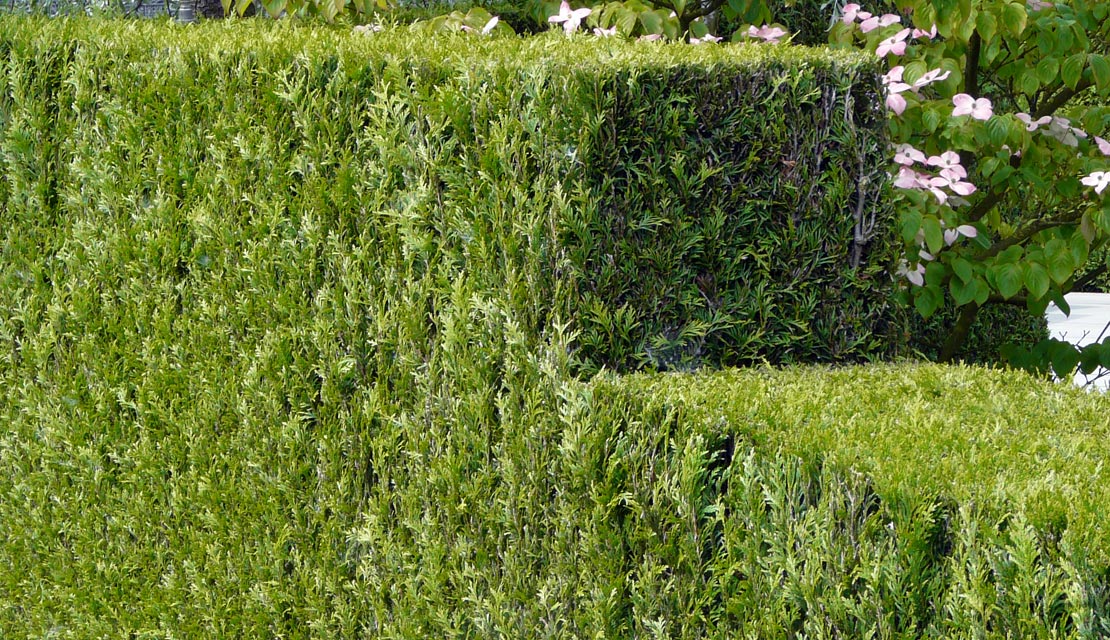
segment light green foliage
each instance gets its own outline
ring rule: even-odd
[[[617,114],[595,109],[609,94],[629,98],[711,69],[750,72],[799,67],[830,75],[870,69],[857,55],[583,44],[556,37],[527,41],[456,34],[414,40],[408,31],[350,35],[296,24],[192,26],[0,19],[0,386],[0,637],[687,637],[755,635],[1009,636],[1106,635],[1106,547],[1091,519],[1104,505],[1094,461],[1104,456],[1106,402],[1014,374],[933,368],[759,371],[708,377],[575,378],[589,363],[580,304],[591,272],[574,259],[573,225],[580,211],[605,211],[587,160],[651,145],[621,135],[597,145],[587,124],[611,133]],[[662,200],[698,186],[690,173],[666,189],[646,159],[637,178]],[[941,447],[893,465],[882,457],[908,436]],[[684,104],[676,103],[651,143],[682,139]],[[773,85],[784,95],[811,95],[813,78]],[[648,243],[643,228],[637,240],[665,261],[674,245]],[[640,105],[624,117],[654,118]]]

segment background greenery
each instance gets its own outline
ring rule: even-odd
[[[587,378],[599,353],[582,302],[591,291],[606,310],[604,242],[649,267],[712,237],[693,217],[698,206],[724,213],[726,203],[686,196],[735,171],[663,175],[647,149],[689,149],[702,167],[744,166],[768,201],[748,211],[764,231],[726,239],[739,252],[750,239],[759,249],[746,262],[801,259],[775,233],[836,259],[818,263],[819,287],[796,275],[783,295],[811,294],[847,317],[857,308],[828,290],[844,277],[845,227],[829,226],[821,243],[794,217],[798,185],[817,184],[835,198],[807,213],[831,219],[851,199],[852,164],[790,177],[782,163],[813,131],[746,139],[735,122],[705,129],[690,114],[728,106],[695,83],[719,72],[739,113],[795,100],[799,120],[821,123],[824,83],[873,96],[871,63],[817,52],[578,45],[557,37],[526,42],[384,33],[364,38],[298,25],[168,24],[0,20],[0,248],[0,421],[0,637],[260,637],[590,636],[733,637],[741,628],[765,637],[808,635],[1098,637],[1107,633],[1107,542],[1100,528],[1107,400],[1012,373],[916,366]],[[811,336],[795,351],[767,337],[796,335],[799,326],[767,313],[766,357],[799,360]],[[648,192],[670,222],[648,221],[622,236],[618,227],[645,214],[630,205]],[[847,289],[885,302],[887,281],[861,275]],[[653,114],[633,97],[657,98],[666,86],[691,92]],[[879,334],[861,327],[846,348],[826,355],[860,355]],[[853,132],[837,128],[825,157],[855,150]],[[611,135],[621,122],[643,123],[642,138]],[[692,144],[732,140],[719,157]],[[886,268],[878,249],[856,273]],[[794,272],[737,268],[744,277]],[[703,246],[676,269],[714,254]],[[622,339],[633,354],[650,339]]]

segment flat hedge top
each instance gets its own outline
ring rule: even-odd
[[[823,458],[827,462],[872,475],[880,492],[887,495],[925,492],[966,504],[1022,511],[1044,531],[1067,534],[1064,538],[1096,549],[1110,558],[1110,532],[1104,525],[1104,514],[1110,513],[1110,472],[1104,466],[1110,455],[1110,394],[1091,393],[1067,384],[1039,381],[1021,372],[935,365],[874,365],[844,368],[813,367],[729,370],[694,374],[634,375],[610,381],[636,397],[653,397],[682,411],[685,419],[705,430],[730,432],[762,449]]]
[[[209,21],[186,25],[156,20],[131,21],[90,18],[44,18],[5,16],[0,17],[0,39],[7,41],[41,40],[126,48],[133,47],[217,56],[248,52],[258,56],[310,58],[329,56],[354,64],[369,59],[398,58],[470,68],[490,66],[528,67],[570,65],[583,69],[601,66],[611,68],[645,68],[654,66],[717,65],[743,69],[776,66],[877,70],[878,59],[868,53],[847,50],[759,44],[733,44],[710,46],[646,43],[581,35],[569,38],[555,32],[533,37],[486,37],[464,33],[431,35],[401,27],[368,34],[354,33],[348,28],[295,21],[258,19]]]

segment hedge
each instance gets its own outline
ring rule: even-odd
[[[196,26],[0,19],[0,260],[0,631],[6,637],[153,637],[732,636],[745,632],[774,637],[821,629],[870,629],[889,637],[978,629],[985,635],[1106,635],[1106,548],[1089,516],[1103,506],[1096,459],[1103,456],[1106,401],[1015,374],[944,368],[812,370],[586,381],[589,328],[572,315],[596,279],[567,225],[606,202],[588,189],[613,152],[587,129],[590,89],[627,97],[702,73],[783,59],[804,65],[798,84],[776,84],[778,95],[812,95],[815,75],[864,74],[871,62],[805,51],[590,46],[556,37],[521,43],[380,33],[366,40],[293,24]],[[953,467],[994,460],[966,486],[899,484],[876,450],[831,447],[830,433],[946,435],[960,424],[973,446],[942,449]],[[633,150],[681,139],[684,109],[711,107],[711,101],[669,106],[651,139],[615,138]],[[665,201],[645,151],[636,173],[611,175]],[[878,239],[857,270],[861,288],[881,262]],[[800,259],[776,245],[747,262]],[[972,401],[981,409],[938,422],[930,418]],[[926,477],[944,467],[929,459],[903,477]],[[1014,456],[1009,466],[983,454],[1001,445]],[[854,165],[829,163],[827,185]],[[920,599],[949,603],[938,613]]]
[[[8,136],[12,217],[41,206],[69,221],[135,207],[222,211],[222,215],[315,211],[353,237],[366,229],[397,228],[400,256],[393,263],[412,262],[421,272],[443,259],[447,282],[460,272],[485,278],[484,260],[513,260],[527,250],[545,264],[530,274],[530,332],[554,321],[573,322],[582,369],[643,367],[683,368],[722,363],[860,360],[899,352],[901,312],[889,301],[894,244],[886,195],[885,148],[875,62],[862,54],[760,46],[670,47],[549,37],[528,39],[416,38],[405,30],[362,37],[282,24],[215,24],[187,30],[160,25],[76,22],[26,23],[5,22]],[[441,234],[445,255],[425,253]],[[18,143],[25,135],[42,141],[26,150]]]

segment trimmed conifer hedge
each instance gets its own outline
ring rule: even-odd
[[[886,189],[884,126],[874,61],[861,54],[760,46],[670,47],[591,40],[446,37],[431,40],[403,31],[357,36],[320,29],[238,23],[196,27],[81,22],[40,23],[9,20],[4,24],[8,215],[19,219],[42,207],[63,224],[125,210],[179,210],[184,215],[254,216],[310,211],[351,236],[395,230],[401,254],[383,259],[424,270],[442,260],[452,273],[494,278],[485,261],[517,262],[519,252],[530,251],[545,264],[529,276],[529,332],[555,321],[570,323],[582,367],[687,369],[706,364],[859,360],[887,356],[901,349],[900,313],[889,300],[894,245]]]
[[[1106,541],[1097,535],[1107,400],[1013,374],[934,367],[583,379],[575,375],[606,363],[637,364],[661,352],[647,326],[665,335],[669,314],[742,305],[744,282],[712,292],[692,267],[711,254],[738,280],[794,266],[787,284],[766,280],[765,330],[750,353],[707,330],[701,358],[862,356],[882,332],[851,309],[887,318],[881,238],[871,242],[846,290],[838,289],[851,246],[828,240],[823,261],[797,264],[818,233],[793,207],[809,198],[831,235],[834,202],[852,198],[846,152],[869,144],[830,123],[819,176],[787,147],[815,151],[804,129],[783,138],[727,122],[703,131],[692,114],[722,107],[705,87],[733,87],[737,95],[820,119],[818,77],[852,79],[855,124],[875,115],[858,97],[876,89],[869,60],[802,50],[662,48],[544,39],[508,42],[384,33],[360,40],[314,27],[228,23],[193,26],[0,19],[0,423],[0,637],[28,637],[707,637],[874,634],[1098,637],[1107,633]],[[842,302],[842,342],[775,347],[806,322],[817,332],[829,301],[803,319],[787,302],[852,293],[855,285],[878,302]],[[653,159],[715,137],[735,144],[689,155],[686,174]],[[670,296],[650,268],[669,259],[693,277]],[[934,455],[885,460],[900,437],[926,446],[954,437]],[[654,113],[632,98],[658,96],[670,85],[691,93]],[[696,362],[696,348],[663,345],[673,366]],[[739,231],[702,246],[716,215]],[[598,340],[604,312],[633,328]],[[743,206],[741,187],[771,193]],[[613,300],[621,276],[635,296]],[[658,306],[636,307],[654,285]],[[643,122],[629,138],[613,125]]]

